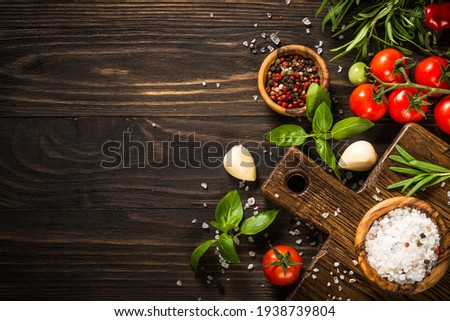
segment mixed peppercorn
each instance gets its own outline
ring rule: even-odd
[[[290,109],[304,107],[306,98],[306,93],[311,83],[320,83],[320,78],[318,72],[318,68],[311,59],[305,58],[299,55],[292,55],[278,58],[270,67],[266,78],[266,91],[273,101],[282,107]]]

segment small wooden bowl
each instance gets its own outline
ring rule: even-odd
[[[268,55],[263,62],[259,70],[258,77],[258,88],[261,96],[268,106],[273,110],[283,115],[294,117],[300,116],[304,114],[306,110],[306,107],[289,109],[283,107],[274,102],[270,97],[265,90],[266,79],[269,69],[276,59],[284,56],[288,56],[293,54],[297,54],[307,58],[311,59],[318,68],[318,72],[320,79],[320,85],[327,91],[329,87],[329,73],[325,62],[321,56],[316,53],[313,49],[302,45],[288,45],[279,48]]]
[[[400,196],[387,199],[379,203],[370,209],[364,216],[358,226],[355,239],[355,246],[360,266],[367,278],[384,290],[400,294],[415,294],[427,290],[439,281],[443,277],[447,270],[450,263],[450,234],[444,220],[434,208],[426,202],[417,198]],[[365,239],[368,232],[374,221],[396,208],[403,208],[405,207],[414,208],[424,213],[436,224],[440,237],[440,252],[438,260],[436,264],[432,269],[429,275],[424,278],[421,282],[417,282],[413,284],[401,285],[389,281],[378,274],[372,267],[367,259],[367,254],[365,250]]]

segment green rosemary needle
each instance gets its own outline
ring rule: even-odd
[[[405,192],[408,188],[412,187],[407,194],[407,196],[411,196],[417,191],[441,183],[450,178],[450,169],[427,162],[417,160],[397,144],[395,147],[399,155],[390,155],[388,158],[397,163],[407,166],[408,167],[403,167],[391,166],[389,169],[397,173],[408,175],[412,175],[412,177],[393,184],[386,188],[389,189],[402,188],[401,192]]]

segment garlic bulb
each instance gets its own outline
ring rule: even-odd
[[[341,168],[354,171],[365,171],[369,170],[374,166],[377,161],[378,157],[376,152],[372,144],[366,141],[361,140],[353,143],[346,148],[341,157],[338,163]]]
[[[234,177],[241,180],[250,181],[256,181],[256,167],[252,156],[248,149],[241,145],[235,145],[228,151],[224,157],[223,165],[228,173]]]

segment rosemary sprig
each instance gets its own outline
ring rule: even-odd
[[[395,147],[399,155],[390,155],[389,159],[400,164],[407,166],[408,167],[403,167],[391,166],[389,169],[397,173],[408,175],[413,175],[413,177],[406,179],[388,186],[387,189],[393,189],[402,187],[401,193],[412,187],[407,194],[409,197],[419,190],[424,189],[443,182],[450,178],[450,169],[427,162],[421,161],[416,159],[397,144]]]

